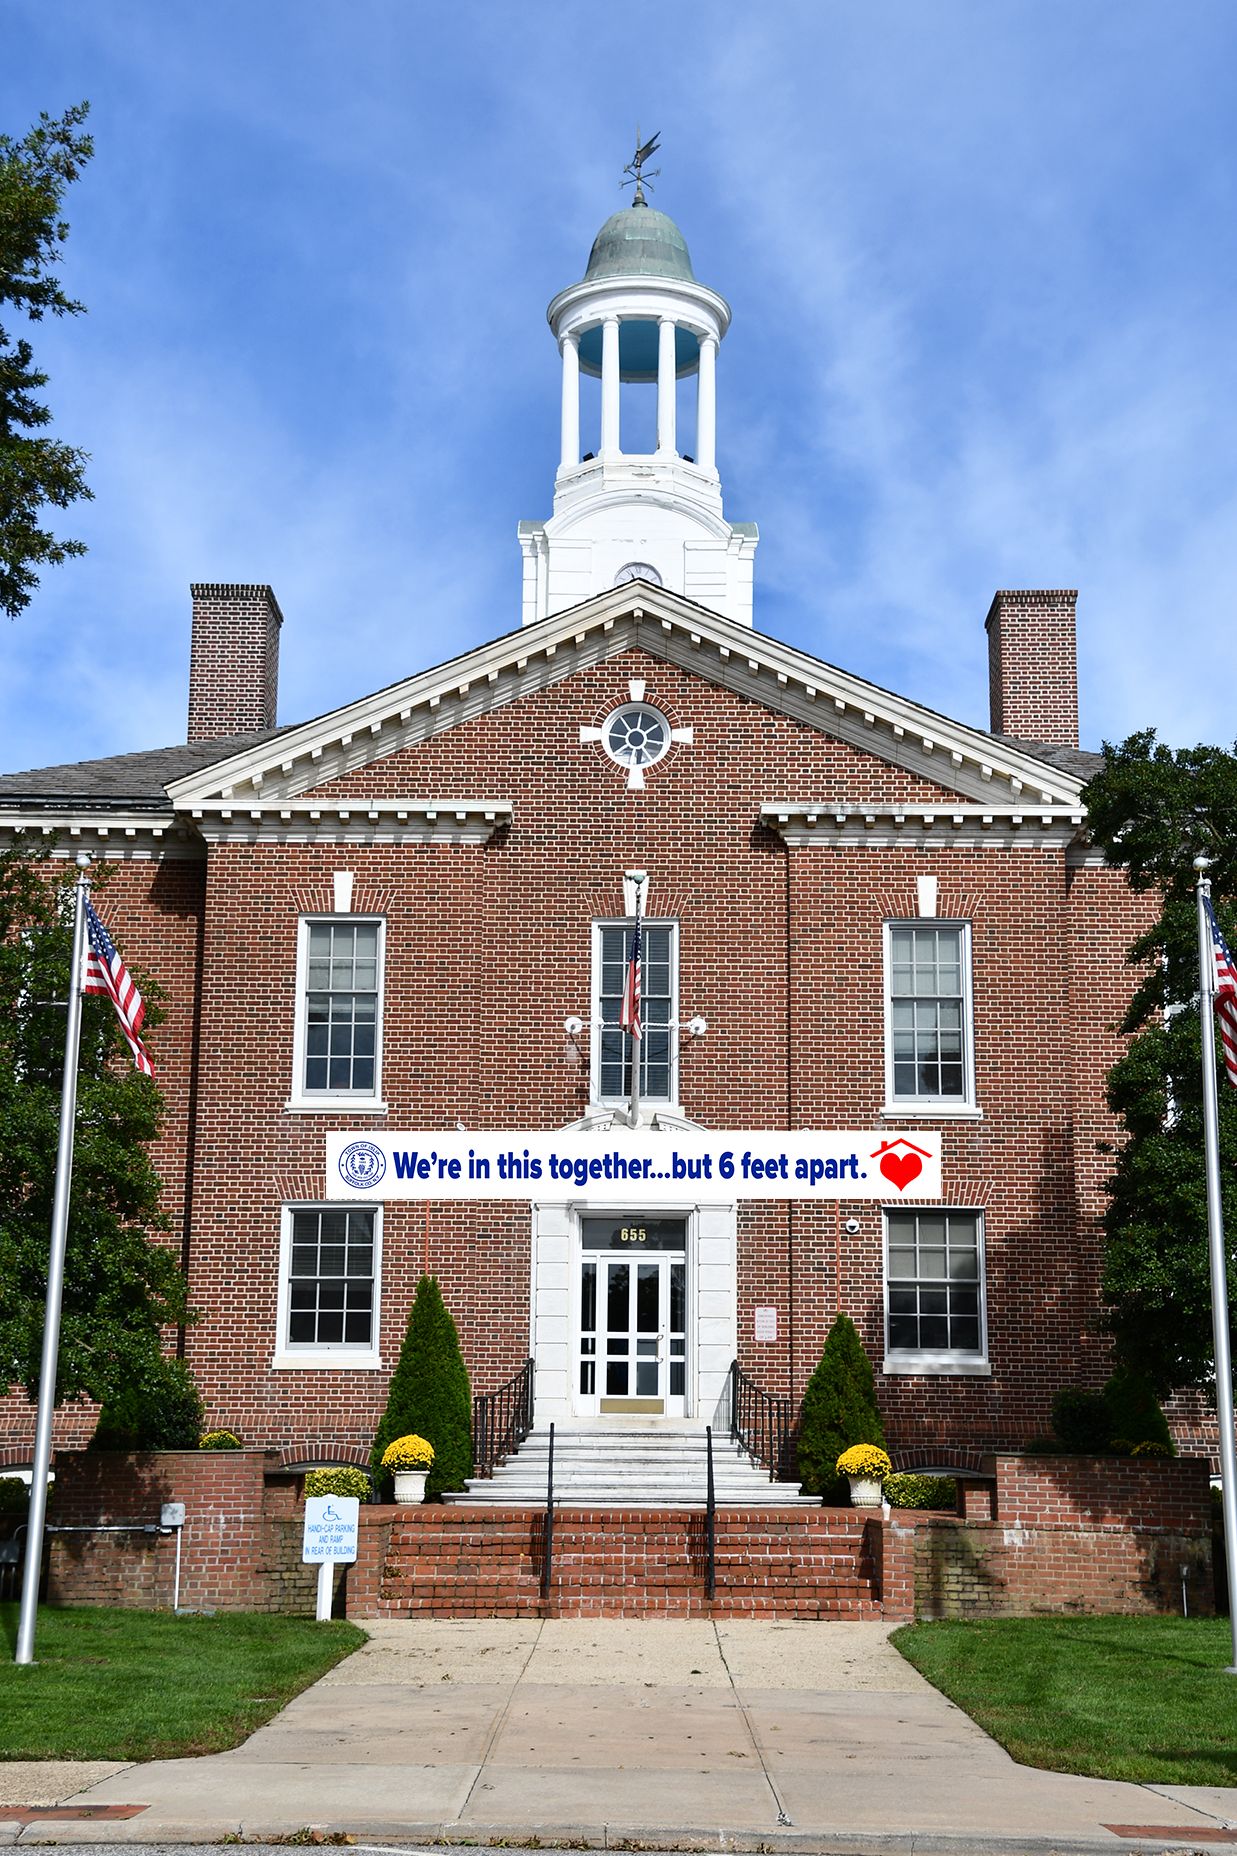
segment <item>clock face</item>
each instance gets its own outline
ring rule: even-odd
[[[613,585],[618,586],[639,579],[645,580],[655,586],[663,585],[661,576],[650,563],[635,561],[625,564],[619,569],[614,578]]]
[[[660,760],[670,748],[670,729],[667,719],[647,703],[630,703],[615,711],[604,725],[604,746],[609,756],[621,765],[631,768],[647,767]]]

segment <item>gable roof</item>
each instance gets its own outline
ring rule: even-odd
[[[1077,808],[1081,785],[1091,770],[1062,760],[1075,751],[1050,750],[971,728],[761,633],[741,627],[674,592],[634,581],[494,640],[310,721],[247,739],[232,751],[169,778],[166,792],[177,807],[193,813],[240,802],[249,807],[293,799],[314,788],[636,646],[981,804],[1020,803]]]
[[[245,749],[273,739],[285,730],[274,729],[42,768],[0,776],[0,800],[16,800],[36,808],[41,803],[59,805],[70,798],[82,805],[97,803],[108,806],[120,801],[133,808],[167,809],[169,783],[224,760]]]

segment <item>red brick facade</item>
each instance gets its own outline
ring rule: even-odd
[[[383,1403],[418,1274],[431,1268],[457,1321],[475,1390],[493,1389],[529,1357],[533,1222],[527,1204],[385,1205],[376,1368],[277,1364],[282,1208],[324,1201],[324,1135],[333,1130],[563,1128],[589,1107],[589,1066],[564,1063],[563,1019],[590,1016],[593,921],[623,917],[623,871],[649,871],[648,916],[678,923],[678,1019],[703,1014],[708,1035],[679,1038],[679,1103],[692,1122],[731,1129],[869,1128],[886,1136],[929,1121],[915,1108],[886,1112],[885,923],[924,919],[922,878],[934,879],[934,919],[967,924],[971,952],[975,1110],[942,1120],[945,1205],[982,1216],[987,1336],[983,1371],[885,1372],[885,1231],[880,1204],[775,1202],[737,1207],[735,1309],[740,1363],[767,1390],[799,1397],[839,1308],[854,1317],[875,1365],[890,1444],[910,1461],[951,1463],[966,1451],[1018,1448],[1045,1426],[1056,1389],[1106,1377],[1108,1349],[1099,1329],[1099,1220],[1112,1131],[1102,1092],[1130,979],[1123,956],[1148,907],[1088,856],[1060,774],[971,731],[955,751],[928,737],[927,711],[878,710],[881,691],[828,699],[828,666],[795,707],[771,643],[668,596],[643,588],[582,609],[578,628],[550,619],[460,676],[415,742],[394,739],[412,708],[322,729],[323,776],[314,780],[298,730],[271,743],[267,775],[202,804],[178,801],[188,838],[110,868],[106,916],[126,956],[163,988],[169,1015],[150,1040],[168,1112],[157,1154],[200,1321],[183,1339],[214,1424],[303,1459],[362,1460]],[[292,1108],[300,919],[336,909],[335,872],[351,875],[350,913],[385,921],[382,1115]],[[632,791],[620,767],[579,733],[625,701],[634,678],[675,727],[693,732]],[[507,808],[482,840],[435,826],[427,841],[401,841],[392,808],[494,800]],[[23,1402],[0,1404],[0,1438],[18,1447],[32,1427]],[[782,827],[767,808],[814,803],[833,826]],[[57,1441],[86,1441],[94,1414],[64,1412]],[[535,689],[522,682],[537,648],[556,663]],[[756,1308],[777,1310],[777,1341],[755,1339]],[[219,590],[195,588],[198,610],[214,620]],[[680,663],[663,641],[685,637]]]
[[[276,723],[280,627],[283,617],[269,585],[194,584],[190,669],[188,742],[193,743],[255,730],[273,729]]]

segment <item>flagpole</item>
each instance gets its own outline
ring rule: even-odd
[[[642,1023],[638,1018],[639,1030],[631,1036],[632,1050],[632,1079],[629,1106],[629,1124],[633,1129],[639,1126],[640,1096],[640,1074],[643,1030]],[[637,944],[640,948],[640,959],[642,964],[643,953],[642,942],[639,936],[643,883],[638,877],[635,883],[635,912]]]
[[[60,1323],[73,1155],[82,993],[84,975],[89,855],[79,852],[69,993],[67,1006],[62,1089],[36,1433],[22,1593],[15,1659],[17,1665],[32,1665],[45,1524],[47,1488],[51,1462],[52,1424],[55,1406]]]
[[[1214,1013],[1215,991],[1215,956],[1208,913],[1210,882],[1205,873],[1212,860],[1202,856],[1195,857],[1200,983],[1200,1008],[1208,1228],[1217,1411],[1220,1439],[1223,1528],[1229,1593],[1233,1659],[1225,1672],[1237,1675],[1237,1450],[1234,1433],[1234,1409],[1228,1303],[1228,1291],[1220,1176]]]

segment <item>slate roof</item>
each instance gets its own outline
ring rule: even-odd
[[[287,731],[281,727],[75,763],[70,763],[0,776],[0,803],[8,800],[36,806],[41,802],[62,804],[68,799],[87,807],[107,808],[121,801],[134,808],[167,809],[166,784]]]
[[[1105,765],[1103,754],[1073,747],[1042,743],[1002,734],[993,734],[993,738],[1058,768],[1082,782],[1090,781]]]

